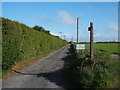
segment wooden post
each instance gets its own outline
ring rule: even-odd
[[[94,58],[94,33],[93,26],[93,22],[90,22],[90,27],[88,29],[90,32],[90,57],[92,61]]]

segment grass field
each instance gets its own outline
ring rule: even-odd
[[[94,49],[97,50],[104,51],[111,54],[120,54],[120,52],[118,48],[119,48],[120,44],[120,43],[95,43],[94,45]],[[86,45],[86,49],[89,49],[90,48],[90,44],[84,44]]]

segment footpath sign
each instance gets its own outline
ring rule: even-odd
[[[84,50],[85,48],[85,44],[76,44],[76,49],[79,50]]]

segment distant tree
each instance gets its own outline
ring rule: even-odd
[[[33,28],[34,30],[41,31],[47,34],[50,34],[50,31],[44,29],[44,28],[37,25],[36,24]]]
[[[40,26],[36,25],[32,28],[38,31],[44,31],[44,28],[42,27],[38,27]]]
[[[43,32],[47,33],[45,34],[50,34],[50,31],[44,30]]]
[[[68,43],[71,44],[73,42],[71,41]]]

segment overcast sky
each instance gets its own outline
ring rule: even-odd
[[[118,38],[118,3],[116,2],[98,2],[100,3],[94,2],[55,2],[31,2],[5,2],[3,3],[2,4],[2,17],[4,17],[13,20],[18,21],[27,25],[31,27],[35,26],[33,25],[38,25],[43,27],[48,30],[50,30],[51,34],[60,36],[60,33],[58,32],[62,32],[61,37],[62,39],[65,34],[65,36],[66,40],[70,41],[73,36],[74,40],[75,42],[76,40],[76,18],[79,18],[79,41],[89,41],[89,33],[87,29],[89,27],[89,23],[92,22],[94,23],[94,31],[95,41],[110,41],[117,40]]]

